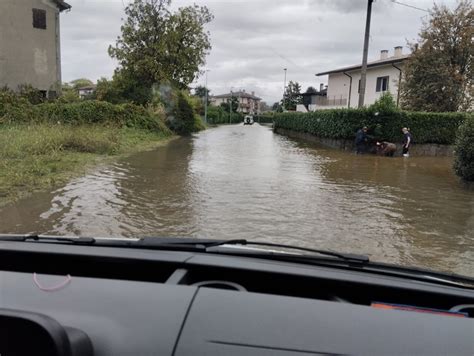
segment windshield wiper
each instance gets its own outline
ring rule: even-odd
[[[168,248],[184,246],[192,246],[195,248],[206,251],[211,248],[216,247],[229,245],[256,246],[262,246],[287,249],[309,252],[316,254],[334,257],[350,262],[365,263],[369,263],[369,257],[364,255],[353,254],[336,252],[327,250],[313,249],[296,246],[281,244],[253,241],[249,241],[244,239],[224,240],[194,240],[180,241],[177,239],[169,243],[161,243],[155,240],[157,238],[145,238],[139,241],[140,246],[153,247],[166,247]],[[304,255],[307,257],[314,257],[309,255]],[[281,253],[285,251],[277,251]]]
[[[88,237],[58,237],[41,235],[33,234],[28,234],[26,235],[0,235],[0,241],[28,242],[39,242],[62,243],[69,243],[81,245],[92,245],[96,243],[96,239]]]
[[[369,263],[369,257],[362,255],[343,253],[325,250],[313,249],[296,246],[254,241],[250,241],[243,239],[220,240],[187,238],[176,238],[148,237],[140,239],[122,239],[118,240],[112,238],[108,239],[104,238],[97,239],[88,237],[59,237],[36,234],[30,234],[26,235],[0,235],[0,241],[34,242],[53,243],[96,246],[123,247],[164,250],[174,250],[196,252],[213,252],[209,249],[231,245],[240,246],[262,246],[287,249],[309,252],[316,254],[334,257],[348,262],[365,263]],[[302,255],[305,257],[315,257],[311,255]],[[284,251],[276,251],[279,253],[284,253]]]

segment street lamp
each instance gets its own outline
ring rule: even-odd
[[[210,70],[208,69],[204,72],[206,72],[205,87],[205,118],[204,120],[207,125],[208,104],[208,73]]]
[[[287,68],[284,68],[284,80],[283,97],[283,104],[282,106],[284,112],[285,109],[285,96],[286,88],[287,72]]]

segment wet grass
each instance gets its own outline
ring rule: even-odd
[[[0,206],[35,191],[51,188],[64,183],[72,177],[85,173],[93,164],[104,158],[131,153],[152,148],[165,142],[170,138],[169,134],[152,132],[148,130],[99,126],[28,125],[0,126]]]

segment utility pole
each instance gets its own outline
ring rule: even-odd
[[[231,120],[232,108],[232,101],[233,95],[232,88],[230,94],[231,94],[230,98],[229,107],[229,124],[231,124]]]
[[[238,107],[237,111],[238,113],[241,112],[241,100],[242,88],[239,92],[239,96],[238,101],[239,99],[238,103]]]
[[[287,68],[284,68],[284,84],[283,97],[282,108],[284,112],[285,109],[285,100],[286,88],[287,72]]]
[[[205,118],[204,120],[207,125],[208,104],[208,72],[211,70],[206,70],[206,74],[205,89]]]
[[[371,19],[372,5],[375,0],[368,0],[367,11],[366,24],[364,42],[363,55],[361,72],[360,87],[358,107],[360,108],[364,106],[365,93],[366,85],[367,63],[368,51],[370,35],[370,27]]]

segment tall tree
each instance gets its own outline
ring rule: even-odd
[[[194,96],[200,99],[200,103],[198,112],[200,115],[204,115],[205,113],[206,94],[207,92],[207,104],[209,107],[210,103],[210,90],[203,86],[197,86],[194,90]]]
[[[275,102],[272,106],[272,111],[278,112],[282,112],[283,111],[281,105],[281,103],[277,102]]]
[[[284,109],[293,111],[296,110],[296,106],[299,104],[302,104],[301,85],[297,82],[290,81],[287,86],[285,92],[284,98],[282,101],[282,105]]]
[[[404,81],[401,87],[401,96],[403,108],[421,111],[461,111],[471,109],[474,102],[474,70],[473,66],[474,46],[474,11],[471,0],[460,0],[453,11],[444,5],[435,5],[430,12],[430,20],[424,23],[417,42],[409,44],[413,52],[411,56],[406,62],[404,70]]]
[[[92,86],[93,84],[94,83],[90,80],[86,78],[80,78],[78,79],[73,80],[68,84],[75,90],[77,90],[83,87]]]
[[[203,86],[197,86],[194,90],[195,96],[199,97],[200,98],[204,98],[206,95],[206,91],[209,97],[210,90]]]
[[[302,104],[307,108],[305,109],[310,110],[310,106],[313,102],[312,99],[312,95],[314,95],[318,93],[318,92],[314,87],[310,86],[311,87],[308,87],[305,93],[306,94],[312,94],[310,95],[306,95],[302,96]]]
[[[262,112],[266,112],[271,110],[271,108],[266,102],[262,101],[260,104],[260,111]]]
[[[199,74],[199,68],[205,64],[205,57],[211,49],[209,35],[204,26],[214,18],[207,7],[194,5],[180,8],[173,13],[170,9],[171,0],[135,0],[125,8],[126,19],[121,28],[122,35],[117,39],[116,46],[109,46],[109,53],[111,57],[117,59],[119,63],[118,71],[126,72],[128,76],[151,88],[154,84],[166,81],[179,88],[186,88]]]

